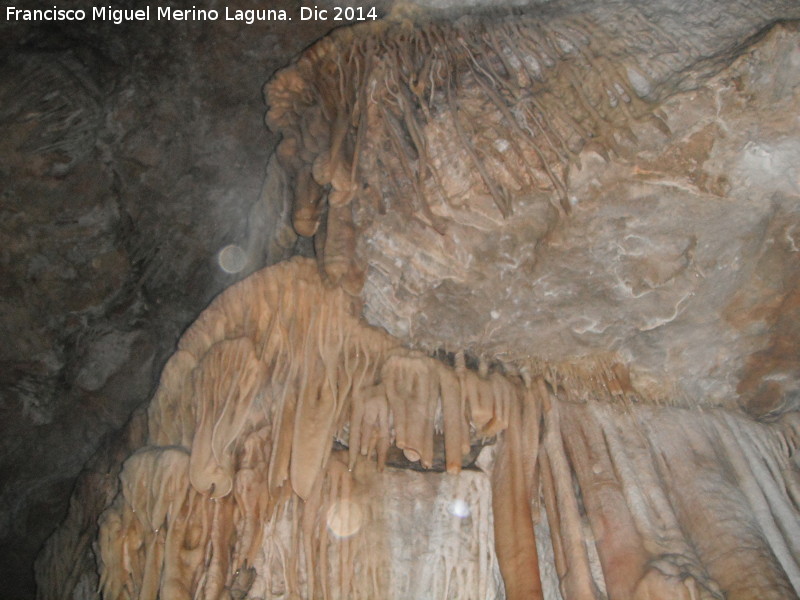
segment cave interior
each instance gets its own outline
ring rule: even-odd
[[[353,8],[350,22],[301,17],[301,2],[270,2],[292,21],[5,21],[1,23],[0,304],[0,595],[11,600],[306,599],[778,600],[800,597],[800,2],[793,0],[730,1],[446,0],[318,2],[314,9]],[[142,9],[146,2],[124,0],[118,8]]]

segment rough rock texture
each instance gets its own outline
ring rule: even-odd
[[[39,598],[94,598],[97,573],[103,600],[260,598],[278,600],[330,598],[427,598],[521,600],[577,599],[686,600],[796,599],[800,590],[800,428],[796,410],[767,425],[733,409],[659,406],[629,387],[620,368],[528,363],[517,372],[466,368],[463,353],[451,364],[406,349],[381,330],[366,325],[353,311],[353,301],[340,286],[326,286],[313,260],[295,258],[251,275],[222,293],[184,334],[148,407],[146,436],[136,420],[121,452],[100,457],[81,480],[67,520],[50,539],[37,563]],[[484,447],[476,470],[460,471],[476,438],[499,440],[490,457]],[[437,438],[443,438],[447,473],[432,473]],[[391,451],[402,452],[419,473],[395,470]],[[534,536],[543,534],[546,513],[551,544]],[[119,471],[119,453],[131,452]]]
[[[87,599],[95,596],[100,584],[93,547],[98,533],[98,517],[113,500],[119,489],[119,477],[123,461],[147,441],[146,411],[141,409],[135,412],[122,432],[113,432],[104,438],[94,454],[78,476],[72,495],[66,517],[57,530],[49,539],[37,557],[35,578],[39,581],[59,581],[61,585],[61,596],[76,599]],[[69,561],[62,560],[62,556],[71,556]],[[19,590],[11,592],[19,595]]]
[[[0,60],[0,189],[0,438],[0,574],[5,598],[30,598],[33,594],[33,556],[66,511],[68,496],[77,474],[108,432],[119,430],[136,407],[147,399],[179,335],[217,293],[249,271],[281,257],[284,249],[267,249],[273,209],[258,198],[273,138],[263,125],[264,106],[260,88],[274,71],[333,25],[311,21],[302,26],[276,23],[247,25],[232,22],[31,24],[6,22],[4,13],[0,22],[2,53]],[[233,243],[245,249],[245,264],[219,265],[219,251]],[[256,237],[248,234],[248,213],[255,213]],[[146,3],[116,2],[113,8],[129,8]],[[276,2],[274,6],[296,10],[294,2]]]
[[[745,407],[757,418],[799,408],[796,322],[798,197],[798,54],[796,24],[772,26],[783,18],[799,16],[796,3],[727,4],[705,4],[690,16],[656,3],[616,12],[603,5],[562,4],[518,17],[388,24],[385,28],[341,32],[316,46],[268,86],[271,107],[267,122],[285,135],[276,152],[280,166],[295,181],[293,225],[298,233],[315,237],[321,264],[329,278],[364,298],[366,319],[425,351],[469,351],[475,356],[512,364],[533,356],[548,360],[612,351],[632,366],[636,386],[671,402]],[[359,68],[337,70],[339,62]]]
[[[578,110],[579,122],[549,120],[535,136],[563,135],[560,150],[516,134],[502,107],[481,86],[482,57],[456,106],[470,117],[461,132],[443,110],[414,131],[415,120],[398,111],[369,148],[370,196],[376,189],[386,205],[363,203],[348,219],[340,204],[316,216],[317,250],[327,274],[343,276],[354,264],[363,269],[365,315],[404,341],[427,350],[457,350],[508,365],[533,357],[555,359],[610,350],[630,364],[639,399],[745,408],[752,416],[771,420],[798,407],[798,153],[798,36],[795,25],[780,26],[753,46],[741,44],[773,19],[796,18],[796,2],[775,2],[772,14],[757,3],[715,3],[708,13],[672,11],[671,2],[649,3],[599,42],[599,56],[589,51],[555,76],[573,76],[572,91],[557,83],[541,94],[546,117],[561,104],[580,102],[586,90],[603,92]],[[150,391],[178,334],[213,294],[248,270],[291,249],[296,236],[284,229],[270,248],[267,234],[289,205],[269,202],[288,188],[317,202],[315,186],[331,185],[342,203],[352,191],[328,159],[298,179],[288,151],[272,160],[265,195],[246,226],[272,139],[261,133],[257,86],[293,53],[324,31],[320,24],[304,35],[217,25],[212,36],[206,26],[188,24],[179,32],[126,26],[62,31],[2,25],[13,60],[2,62],[3,184],[2,327],[9,344],[0,349],[2,392],[1,531],[7,595],[20,597],[28,590],[31,553],[61,513],[72,479],[105,431],[117,429]],[[585,23],[572,19],[581,2],[545,3],[541,16],[563,25],[548,51],[565,65],[582,45]],[[625,34],[655,16],[661,34],[637,38],[633,53],[648,47],[647,60],[605,80],[608,59],[630,60]],[[432,212],[410,222],[401,201],[417,197],[420,182]],[[542,58],[527,65],[529,82],[551,81],[552,67]],[[764,506],[750,488],[744,503],[731,509],[763,515]],[[797,551],[781,548],[780,567],[796,580],[786,559]],[[775,527],[763,521],[752,526],[774,542]],[[426,178],[422,149],[442,181]],[[491,64],[500,71],[513,63],[513,51]],[[789,475],[797,465],[796,445],[787,444],[789,460]],[[479,153],[471,157],[462,140],[471,136]],[[111,462],[95,468],[113,476],[119,467]],[[481,30],[469,19],[458,22],[463,31]],[[439,107],[450,101],[440,86],[436,92]],[[452,193],[432,200],[442,182]],[[721,453],[714,445],[697,453],[705,457]],[[661,571],[683,582],[684,570]],[[363,282],[359,276],[344,282],[353,290]],[[283,35],[294,43],[284,55]],[[468,53],[456,57],[470,70]],[[575,400],[587,397],[567,385]],[[773,485],[762,477],[756,487]]]
[[[368,320],[423,348],[470,348],[476,354],[511,362],[532,355],[553,359],[613,349],[632,365],[641,387],[665,385],[663,395],[689,402],[746,406],[755,416],[800,408],[797,318],[798,264],[800,123],[792,117],[800,111],[800,55],[796,28],[779,28],[699,90],[676,95],[661,105],[669,135],[646,123],[632,123],[635,141],[621,140],[618,154],[608,162],[595,152],[584,150],[567,177],[572,212],[545,231],[541,205],[521,199],[511,219],[476,223],[474,204],[465,207],[466,216],[456,215],[444,235],[393,214],[376,220],[361,238],[359,249],[368,267],[364,295]],[[457,151],[455,142],[433,131],[431,151],[447,156]],[[461,178],[464,194],[470,189],[469,180]]]

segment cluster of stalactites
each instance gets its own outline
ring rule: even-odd
[[[468,370],[461,359],[454,368],[422,354],[402,348],[386,334],[363,324],[352,312],[350,297],[339,288],[324,286],[313,261],[296,259],[255,274],[221,294],[187,331],[164,369],[159,387],[149,408],[149,444],[126,461],[121,477],[121,492],[103,517],[99,542],[104,598],[204,597],[218,598],[221,589],[238,585],[261,542],[262,528],[287,502],[309,501],[320,489],[335,439],[349,445],[349,467],[376,457],[381,468],[391,446],[424,468],[432,467],[437,440],[443,440],[444,468],[458,473],[473,441],[497,435],[507,427],[516,406],[527,398],[523,379]]]
[[[675,407],[551,401],[543,405],[543,436],[539,456],[542,494],[550,527],[555,565],[564,599],[628,598],[660,600],[664,599],[797,598],[800,590],[800,476],[796,461],[797,419],[766,426],[722,409],[703,412]]]
[[[353,274],[354,231],[371,212],[400,211],[440,231],[453,199],[438,165],[441,138],[457,140],[458,160],[476,175],[477,194],[491,197],[502,217],[511,215],[513,197],[542,191],[552,196],[557,211],[567,210],[566,168],[587,145],[606,157],[618,148],[617,135],[632,137],[630,121],[648,114],[662,131],[667,128],[636,93],[621,59],[627,54],[618,37],[609,35],[588,17],[577,15],[550,20],[545,28],[534,16],[491,17],[419,24],[385,22],[340,30],[319,42],[266,85],[269,127],[284,136],[275,153],[288,178],[287,193],[292,196],[293,226],[301,236],[317,236],[325,271],[333,281],[343,281],[349,289],[357,289],[359,278]],[[644,35],[653,27],[632,8],[623,26]]]
[[[107,599],[205,598],[243,597],[254,584],[274,590],[278,597],[351,597],[349,590],[369,588],[352,554],[369,555],[363,538],[334,546],[326,525],[334,518],[343,532],[361,511],[353,493],[368,494],[391,446],[424,469],[440,460],[446,470],[456,473],[474,441],[499,434],[495,464],[490,468],[495,550],[509,600],[543,597],[534,527],[542,497],[550,528],[554,562],[565,598],[718,598],[756,585],[762,598],[791,598],[800,586],[798,513],[800,481],[793,459],[800,436],[795,418],[768,427],[720,410],[703,413],[675,407],[639,404],[622,367],[604,364],[551,368],[529,364],[517,370],[466,369],[464,354],[457,354],[454,366],[399,346],[387,335],[365,325],[351,313],[349,295],[324,285],[312,261],[296,259],[253,275],[221,295],[184,335],[149,409],[149,443],[124,462],[119,493],[100,519],[99,547],[102,595]],[[374,554],[373,573],[387,573],[388,554]],[[350,446],[345,450],[333,450],[335,439]],[[597,402],[603,389],[608,399],[631,401]]]

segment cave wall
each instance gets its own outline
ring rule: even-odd
[[[0,451],[0,573],[6,598],[30,598],[33,594],[33,557],[63,515],[75,477],[105,437],[112,437],[151,393],[165,360],[173,352],[178,336],[215,295],[248,272],[282,257],[283,249],[266,248],[272,218],[259,199],[264,170],[276,138],[263,126],[264,103],[260,88],[270,75],[333,25],[320,20],[300,24],[224,22],[206,23],[38,23],[8,22],[4,13],[0,22],[0,122],[2,126],[0,180],[0,257]],[[248,216],[255,205],[259,214],[258,237],[248,235]],[[235,244],[231,264],[219,262],[221,249]],[[276,2],[273,7],[297,11],[296,2]],[[49,3],[28,2],[18,8],[52,8]],[[139,8],[146,2],[120,2],[114,8]]]

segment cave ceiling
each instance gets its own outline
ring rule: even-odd
[[[759,417],[797,408],[795,297],[798,172],[796,167],[797,53],[779,32],[753,47],[748,44],[763,34],[756,12],[717,7],[698,21],[677,23],[657,6],[630,6],[623,19],[612,7],[565,3],[487,23],[470,16],[434,24],[419,33],[399,23],[361,36],[342,30],[319,44],[265,87],[270,103],[267,124],[284,135],[266,185],[286,179],[294,231],[315,237],[321,265],[329,277],[363,299],[365,319],[427,352],[467,352],[476,360],[519,366],[529,360],[557,362],[607,354],[629,365],[637,387],[652,399],[693,405],[742,407]],[[334,66],[352,64],[344,77]]]
[[[480,16],[442,18],[442,36],[462,34],[466,51],[440,57],[458,62],[463,84],[452,97],[445,85],[419,88],[429,107],[409,116],[402,94],[364,108],[365,135],[342,143],[363,156],[356,189],[332,167],[334,126],[315,143],[296,124],[316,125],[313,100],[299,121],[282,122],[280,108],[307,93],[308,72],[325,74],[326,60],[349,35],[345,29],[299,61],[292,58],[332,29],[328,22],[244,28],[240,25],[187,23],[185,28],[96,25],[63,29],[3,23],[0,98],[2,180],[0,344],[0,535],[2,574],[19,598],[31,596],[33,555],[64,513],[74,479],[86,461],[150,397],[181,333],[217,294],[250,272],[296,253],[317,258],[322,272],[360,300],[364,319],[410,347],[448,358],[463,351],[468,361],[510,371],[531,364],[574,365],[624,363],[642,400],[666,404],[724,406],[766,421],[799,408],[800,390],[800,38],[794,22],[764,31],[765,18],[754,5],[695,18],[665,2],[628,7],[619,38],[605,37],[581,58],[595,24],[616,23],[616,4],[534,2],[558,33],[549,59],[567,63],[574,93],[536,78],[548,59],[520,68],[510,29],[484,31]],[[430,9],[454,9],[451,1],[403,4],[387,40]],[[482,35],[494,45],[498,66],[519,65],[501,76],[470,53],[470,43]],[[296,191],[300,181],[324,190],[329,206],[313,198],[298,219]],[[261,86],[277,72],[266,121]],[[388,70],[399,57],[379,44],[374,51]],[[624,50],[625,31],[637,34],[635,50]],[[533,111],[525,88],[543,90]],[[777,3],[788,21],[797,3]],[[640,24],[656,21],[662,38]],[[353,208],[346,220],[340,219],[342,205]],[[391,2],[373,3],[384,15]],[[339,98],[350,110],[357,98]]]

